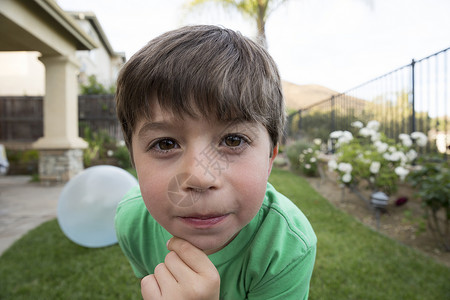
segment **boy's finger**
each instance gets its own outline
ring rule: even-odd
[[[161,291],[159,287],[156,279],[154,275],[152,273],[151,275],[145,276],[141,281],[141,293],[144,300],[151,299],[160,299],[162,295],[161,296]]]
[[[172,290],[174,286],[176,286],[177,282],[175,278],[171,272],[168,269],[164,263],[161,263],[155,267],[154,274],[155,278],[160,289],[162,295],[166,294]]]
[[[176,237],[172,237],[168,242],[167,246],[168,250],[173,251],[178,255],[181,260],[195,272],[200,274],[203,273],[207,274],[213,272],[217,272],[215,267],[204,252],[198,248],[194,246],[185,240]]]
[[[182,260],[175,251],[171,251],[166,255],[164,263],[167,268],[173,276],[177,282],[181,282],[183,280],[187,278],[195,271]]]

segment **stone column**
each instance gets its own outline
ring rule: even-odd
[[[57,181],[62,182],[67,181],[83,169],[82,149],[87,148],[87,143],[79,137],[78,126],[78,92],[77,73],[79,69],[77,62],[73,57],[61,56],[44,56],[39,58],[43,63],[45,67],[45,94],[43,104],[44,126],[44,136],[36,141],[32,147],[40,151],[39,166],[39,173],[41,181]]]

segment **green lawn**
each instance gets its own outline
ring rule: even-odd
[[[274,170],[271,176],[271,181],[277,189],[289,197],[301,208],[311,221],[319,240],[316,264],[311,284],[310,299],[444,299],[450,299],[450,269],[436,263],[429,258],[373,231],[342,212],[338,211],[310,187],[304,179],[285,171]],[[88,249],[75,245],[65,237],[54,220],[46,223],[27,234],[0,257],[0,299],[140,299],[139,284],[118,246],[96,249]]]

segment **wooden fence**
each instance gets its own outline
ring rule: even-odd
[[[29,143],[34,141],[43,136],[43,97],[38,97],[20,96],[18,97],[0,97],[0,143],[21,142]],[[81,95],[78,99],[79,129],[81,138],[84,134],[83,130],[84,126],[89,126],[94,132],[99,131],[105,131],[113,138],[117,140],[122,140],[122,135],[118,121],[115,114],[115,106],[114,95]]]

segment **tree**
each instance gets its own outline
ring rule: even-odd
[[[208,2],[215,2],[223,7],[223,8],[231,10],[236,10],[241,13],[245,17],[249,18],[255,22],[257,27],[257,42],[264,47],[267,48],[267,42],[265,32],[265,25],[268,18],[274,10],[275,10],[282,4],[288,0],[191,0],[187,3],[187,7],[190,11]]]
[[[114,94],[116,89],[115,85],[110,86],[108,89],[102,84],[98,81],[95,75],[90,75],[88,78],[88,83],[86,84],[81,84],[80,89],[80,94],[85,95],[91,95],[110,94]]]

